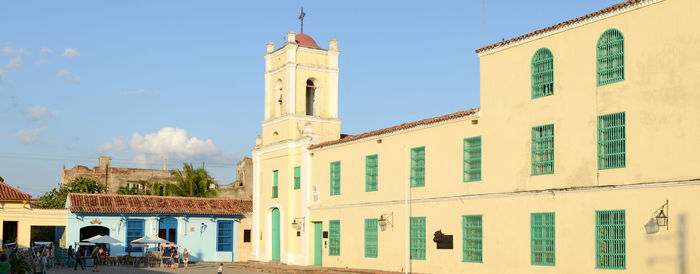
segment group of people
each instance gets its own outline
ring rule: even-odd
[[[99,245],[91,246],[89,247],[81,245],[74,251],[72,244],[68,249],[67,253],[68,259],[69,264],[74,261],[74,270],[77,270],[78,264],[84,271],[83,257],[87,256],[93,259],[93,267],[92,272],[98,272],[99,270],[98,265],[101,258],[105,258],[109,256],[109,250],[105,246]]]
[[[176,246],[168,245],[162,243],[160,246],[160,253],[162,260],[162,267],[179,267],[179,263],[180,259],[178,251]],[[185,248],[182,253],[182,261],[186,269],[188,266],[189,256],[190,252]]]

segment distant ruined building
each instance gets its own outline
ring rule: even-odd
[[[253,164],[252,159],[248,157],[244,157],[244,159],[237,164],[237,170],[236,168],[237,176],[237,180],[227,185],[220,185],[218,190],[219,192],[218,196],[224,198],[236,199],[243,200],[252,200],[252,188],[251,190],[253,175],[252,168]]]

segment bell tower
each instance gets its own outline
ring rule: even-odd
[[[324,49],[318,46],[313,38],[303,33],[297,34],[291,30],[287,35],[287,42],[281,47],[275,50],[275,45],[271,42],[267,44],[267,51],[265,55],[265,119],[262,123],[263,134],[259,145],[266,145],[279,142],[297,140],[302,134],[308,122],[311,126],[311,132],[318,136],[317,140],[321,142],[338,139],[340,135],[340,127],[341,121],[338,117],[338,54],[337,41],[333,39],[329,41],[328,49]]]

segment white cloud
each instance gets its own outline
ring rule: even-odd
[[[48,63],[48,60],[44,58],[33,62],[35,65],[40,65]]]
[[[122,95],[143,95],[149,93],[145,90],[143,89],[140,89],[136,90],[127,90],[123,91]]]
[[[21,48],[13,48],[6,46],[2,49],[5,55],[27,55],[30,53]]]
[[[23,144],[28,144],[35,143],[37,140],[38,135],[43,131],[47,129],[46,127],[42,127],[40,128],[29,129],[29,128],[19,130],[18,132],[13,135],[13,137]]]
[[[73,48],[66,48],[63,53],[62,55],[70,58],[71,57],[75,57],[80,56],[80,55],[79,51]]]
[[[52,50],[48,48],[41,48],[40,51],[41,54],[47,54],[52,53]]]
[[[39,121],[43,120],[43,119],[51,116],[55,114],[54,113],[49,111],[48,110],[45,106],[40,105],[38,106],[34,106],[26,108],[22,113],[28,118],[34,121]]]
[[[22,67],[24,64],[22,60],[21,56],[16,56],[15,58],[11,59],[5,67],[9,69],[18,68],[18,67]]]
[[[76,76],[75,76],[70,72],[66,70],[62,70],[58,72],[57,76],[59,77],[63,77],[66,82],[79,83],[80,81],[80,77]]]
[[[115,138],[110,142],[105,144],[100,145],[97,149],[98,153],[101,154],[107,151],[116,151],[121,152],[125,150],[127,145],[126,137],[120,136]]]

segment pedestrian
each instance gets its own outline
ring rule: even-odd
[[[90,256],[93,260],[93,272],[99,272],[98,265],[98,247],[96,246],[94,246],[90,255]]]
[[[188,261],[189,251],[185,248],[182,255],[183,255],[184,268],[187,268],[188,266]]]
[[[4,254],[0,254],[0,274],[6,274],[10,273],[11,269],[11,266],[8,260],[8,257],[3,253]]]
[[[68,267],[72,266],[73,261],[73,257],[74,253],[72,245],[70,245],[67,252],[68,259],[67,264]]]
[[[223,272],[223,263],[220,263],[220,265],[217,271],[218,274],[222,274]]]
[[[83,246],[79,246],[76,251],[75,254],[75,261],[74,270],[77,270],[77,266],[80,265],[82,270],[84,270],[85,269],[83,264],[82,262],[82,258],[84,250],[83,251]]]

